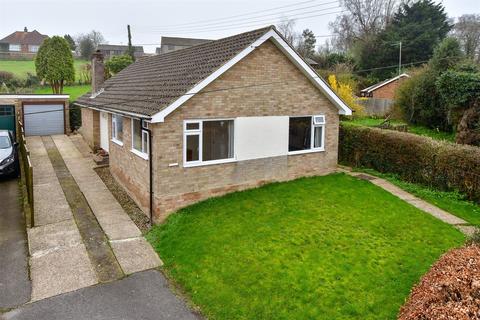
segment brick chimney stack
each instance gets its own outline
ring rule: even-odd
[[[98,50],[92,54],[91,70],[92,78],[91,76],[92,86],[92,95],[96,94],[101,89],[105,79],[105,74],[104,57],[102,53]]]

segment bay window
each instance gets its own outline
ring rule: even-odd
[[[149,141],[148,128],[148,123],[142,120],[136,119],[132,119],[132,130],[131,128],[132,134],[132,152],[145,159],[148,159],[149,147]]]
[[[234,120],[228,119],[224,120],[209,120],[187,121],[184,124],[184,163],[187,165],[218,163],[232,161],[234,158]]]
[[[324,150],[325,120],[325,116],[321,115],[313,116],[290,117],[289,122],[289,136],[288,149],[289,153],[300,153],[312,151],[320,151]]]

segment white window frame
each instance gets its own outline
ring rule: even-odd
[[[121,121],[122,123],[122,129],[123,127],[123,118],[121,115],[113,114],[111,116],[111,141],[115,143],[120,146],[123,146],[123,138],[122,136],[122,140],[118,139],[117,132],[118,134],[117,121]]]
[[[144,120],[137,119],[131,118],[131,149],[130,151],[141,158],[145,160],[148,160],[149,156],[149,136],[148,131],[143,129],[148,129],[149,125],[149,123]],[[142,150],[139,150],[135,149],[134,144],[134,120],[138,120],[141,121],[141,141],[142,147],[141,145]]]
[[[193,167],[211,165],[219,164],[236,162],[236,140],[235,131],[236,123],[235,118],[220,118],[216,119],[208,119],[188,120],[184,120],[183,129],[183,167]],[[233,121],[233,130],[234,134],[233,143],[233,157],[225,159],[202,161],[203,155],[203,122],[208,122],[211,121]],[[195,161],[187,161],[186,155],[187,149],[187,136],[191,135],[199,135],[199,160]],[[191,124],[195,123],[199,124],[199,128],[187,130],[187,124]]]
[[[293,155],[310,153],[319,152],[324,152],[325,150],[325,141],[326,123],[327,125],[326,116],[323,114],[318,114],[314,115],[292,116],[289,117],[289,119],[294,118],[300,118],[311,117],[311,128],[310,149],[294,151],[288,151],[288,155]],[[316,127],[320,127],[322,131],[322,134],[321,147],[314,147],[314,142],[315,144],[314,137],[315,129]],[[323,123],[317,123],[316,125],[315,121],[314,123],[315,117],[323,117]],[[288,137],[289,138],[290,134]]]
[[[9,44],[9,51],[14,52],[21,52],[21,44]],[[14,48],[16,49],[11,49]]]

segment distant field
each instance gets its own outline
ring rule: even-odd
[[[80,96],[90,91],[90,85],[78,85],[74,86],[68,86],[64,87],[64,89],[63,93],[65,94],[69,94],[70,96],[70,101],[74,101],[75,100]],[[52,94],[52,91],[50,87],[45,86],[40,88],[36,89],[34,93],[43,94]]]
[[[36,74],[35,69],[35,65],[33,60],[0,60],[0,71],[5,71],[12,72],[16,76],[23,79],[27,76],[27,73]],[[82,60],[74,60],[74,65],[76,72],[76,77],[75,81],[79,79],[79,74],[81,66],[82,66],[89,62]]]

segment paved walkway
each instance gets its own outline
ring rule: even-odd
[[[30,150],[34,172],[35,226],[28,231],[32,287],[32,301],[38,300],[90,286],[100,282],[106,282],[121,278],[123,275],[157,267],[162,264],[155,252],[142,236],[140,231],[123,210],[93,169],[91,160],[82,155],[68,137],[63,135],[50,137],[28,137],[27,142]]]
[[[30,300],[30,283],[28,275],[28,267],[27,246],[25,226],[25,221],[20,202],[20,193],[18,183],[18,179],[0,180],[0,201],[1,205],[0,216],[0,310],[11,308],[22,304]]]
[[[473,235],[476,229],[472,226],[470,226],[468,222],[437,207],[407,192],[386,180],[365,173],[355,172],[345,168],[341,168],[338,170],[358,178],[369,181],[417,208],[433,216],[442,221],[455,227],[468,236]]]

